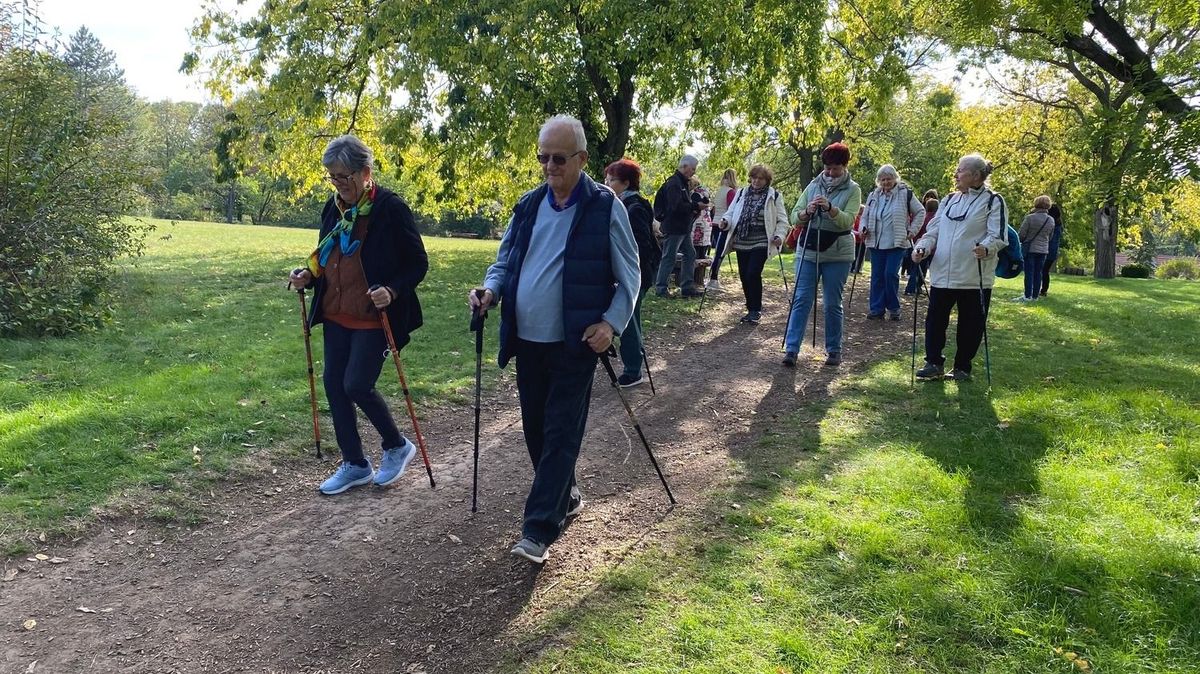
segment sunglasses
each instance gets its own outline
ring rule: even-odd
[[[544,165],[550,162],[558,166],[564,165],[567,161],[583,152],[583,150],[581,150],[565,156],[560,154],[537,154],[536,158],[539,164]]]
[[[950,207],[947,207],[945,216],[949,221],[959,222],[964,221],[972,205],[983,195],[981,193],[975,196],[957,216],[950,213]],[[962,199],[960,198],[955,201],[956,204],[961,203]]]

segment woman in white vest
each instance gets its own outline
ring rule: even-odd
[[[912,245],[911,240],[923,223],[924,208],[908,186],[901,180],[896,168],[887,163],[877,170],[876,187],[867,197],[860,227],[864,242],[868,249],[872,266],[870,280],[868,320],[882,320],[886,309],[892,321],[900,321],[899,271],[904,258]]]
[[[994,167],[978,154],[969,154],[960,159],[954,175],[956,190],[945,198],[912,253],[912,260],[918,263],[932,255],[928,276],[930,287],[929,303],[925,324],[925,365],[917,371],[916,377],[925,380],[942,379],[945,360],[943,353],[951,310],[957,305],[958,321],[954,366],[948,377],[962,382],[971,378],[971,365],[982,339],[995,273],[997,253],[1007,245],[1002,233],[1007,209],[1002,197],[991,190],[986,182]]]

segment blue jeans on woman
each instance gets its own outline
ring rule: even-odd
[[[843,312],[842,299],[844,287],[850,272],[851,261],[824,262],[804,261],[801,255],[796,264],[795,287],[785,340],[785,352],[798,353],[804,338],[809,312],[813,305],[817,280],[819,274],[823,288],[825,331],[825,347],[827,353],[840,352],[843,330]]]
[[[1044,272],[1047,255],[1046,253],[1030,253],[1026,252],[1024,259],[1024,296],[1028,299],[1038,299],[1043,283],[1042,276]]]
[[[907,250],[902,248],[879,249],[871,247],[870,251],[872,268],[871,272],[869,296],[869,313],[874,316],[883,316],[885,310],[898,314],[900,310],[899,289],[899,270]]]
[[[636,378],[640,376],[643,363],[642,351],[643,345],[643,333],[640,318],[640,310],[648,288],[640,291],[629,323],[619,337],[619,352],[624,370],[624,374]]]

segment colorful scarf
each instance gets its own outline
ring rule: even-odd
[[[752,187],[746,187],[744,194],[744,202],[736,229],[736,236],[740,239],[749,238],[750,230],[757,222],[759,213],[764,209],[767,196],[770,186],[764,186],[761,190],[757,190]]]
[[[844,172],[840,177],[832,178],[823,170],[814,181],[817,187],[817,192],[813,196],[824,196],[831,202],[833,193],[845,187],[850,180],[850,175],[849,171]],[[819,211],[812,220],[820,220],[822,217],[828,219],[832,222],[832,218],[828,215],[828,211]]]
[[[377,190],[373,185],[360,199],[358,203],[348,208],[343,207],[343,202],[339,197],[335,197],[335,204],[341,214],[341,220],[322,238],[317,247],[309,257],[306,266],[314,278],[321,276],[335,245],[339,246],[343,256],[353,256],[362,243],[352,239],[354,227],[358,217],[370,215]]]

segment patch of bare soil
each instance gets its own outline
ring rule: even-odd
[[[419,462],[390,489],[367,487],[325,498],[314,490],[333,465],[302,458],[279,460],[207,499],[209,522],[197,527],[167,527],[148,521],[97,522],[83,542],[38,551],[52,560],[26,556],[6,560],[0,590],[0,672],[415,672],[460,674],[491,671],[545,614],[594,590],[603,573],[692,518],[703,517],[709,492],[742,472],[755,440],[781,416],[824,398],[834,378],[854,375],[866,362],[907,350],[911,323],[867,322],[865,286],[859,288],[848,319],[842,367],[822,368],[823,348],[805,347],[796,370],[779,365],[786,300],[781,288],[770,287],[762,325],[741,325],[742,293],[730,282],[720,298],[709,297],[703,317],[675,331],[651,331],[647,344],[657,395],[646,384],[626,392],[680,503],[672,511],[642,447],[602,368],[598,367],[588,427],[578,471],[587,506],[555,545],[543,569],[507,554],[519,534],[523,504],[533,472],[524,446],[512,376],[485,393],[478,514],[470,513],[472,416],[470,407],[422,410],[437,486],[433,491]],[[394,401],[402,429],[407,422],[402,401]]]

